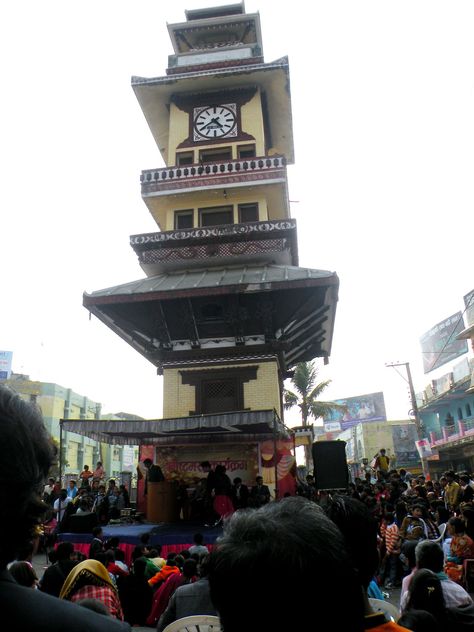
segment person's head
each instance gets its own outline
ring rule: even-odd
[[[415,568],[417,564],[416,555],[416,549],[418,541],[413,540],[411,541],[405,541],[403,551],[406,558],[406,562],[410,570]]]
[[[263,477],[259,476],[257,476],[255,480],[256,480],[256,484],[258,485],[262,485],[263,483]]]
[[[423,517],[423,514],[424,510],[423,506],[419,504],[416,504],[411,507],[411,511],[410,512],[413,517],[418,519]]]
[[[116,549],[119,547],[120,543],[120,538],[117,536],[112,536],[109,540],[108,538],[107,547],[107,548]]]
[[[386,452],[386,449],[382,448],[381,450],[380,448],[380,455],[385,456]]]
[[[10,565],[9,568],[10,573],[13,577],[17,583],[23,586],[31,588],[36,588],[38,582],[38,578],[30,562],[24,561],[17,561]]]
[[[140,544],[135,546],[132,552],[131,558],[133,562],[138,559],[141,558],[145,557],[147,552],[148,552],[148,548],[143,544]]]
[[[326,515],[338,526],[344,537],[348,551],[352,558],[353,564],[357,572],[362,585],[367,588],[379,565],[379,555],[377,545],[377,523],[367,505],[357,499],[347,496],[335,495],[326,507]]]
[[[89,465],[85,464],[84,467],[84,471],[88,472],[87,471],[89,470]]]
[[[69,482],[69,486],[72,490],[76,485],[76,480],[71,479]]]
[[[439,524],[445,523],[449,520],[450,514],[449,510],[446,508],[444,504],[438,504],[435,511],[437,522]]]
[[[109,587],[115,592],[118,592],[103,562],[91,559],[87,559],[77,564],[69,573],[61,588],[60,599],[71,600],[74,594],[78,592],[82,587],[88,586]]]
[[[61,489],[59,495],[59,499],[61,500],[65,500],[67,497],[67,490],[65,489]]]
[[[242,484],[242,479],[239,477],[235,477],[233,480],[233,484],[236,486],[238,486]]]
[[[195,533],[193,537],[193,540],[196,545],[202,545],[203,543],[204,538],[202,534],[203,533]]]
[[[313,625],[314,611],[324,609],[327,613],[338,612],[340,627],[356,631],[364,628],[362,592],[345,547],[344,539],[335,524],[325,516],[319,506],[302,497],[291,497],[264,506],[258,509],[234,513],[225,524],[223,534],[217,541],[209,561],[209,577],[211,597],[226,632],[237,632],[248,628],[250,611],[253,628],[277,631],[294,629],[297,605],[310,603],[315,607],[306,609],[306,621],[300,622]],[[340,596],[333,586],[344,586],[344,608],[340,608]],[[279,604],[289,604],[284,608],[262,607],[262,604]],[[299,617],[303,616],[304,609],[299,609]],[[242,602],[246,604],[245,608],[239,607]]]
[[[103,462],[99,461],[98,460],[97,465],[96,467],[98,468],[102,467],[102,463]]]
[[[452,483],[455,479],[456,476],[454,471],[452,470],[448,470],[450,471],[445,472],[445,476],[448,483]]]
[[[211,465],[209,461],[202,461],[200,465],[203,471],[205,472],[209,472],[211,469]]]
[[[439,577],[431,570],[424,568],[416,571],[410,583],[408,591],[408,599],[406,607],[407,610],[414,609],[424,610],[431,613],[438,621],[444,619],[446,606],[445,604],[444,595]]]
[[[453,536],[456,536],[464,534],[466,529],[466,525],[464,521],[460,518],[455,517],[451,517],[448,522],[448,533]]]
[[[197,575],[197,568],[198,566],[196,560],[189,558],[184,561],[182,568],[182,573],[186,580],[190,580]]]
[[[48,483],[51,487],[54,486],[55,481],[54,477],[49,477],[48,479]]]
[[[436,573],[443,571],[444,559],[444,555],[442,547],[436,542],[429,540],[423,540],[417,543],[415,551],[416,565],[418,569],[426,568]]]
[[[0,568],[5,568],[34,537],[34,530],[47,508],[41,500],[45,482],[56,456],[54,446],[46,430],[39,410],[6,387],[0,385],[0,444],[2,448],[2,457],[0,461]]]
[[[220,464],[218,464],[215,468],[215,473],[219,475],[224,475],[226,472],[226,468],[224,465]]]
[[[59,543],[56,549],[56,559],[59,563],[59,561],[71,559],[74,552],[74,545],[70,541],[64,541]]]
[[[175,566],[178,564],[176,563],[177,553],[175,552],[169,552],[166,559],[166,565],[171,566]]]
[[[92,533],[93,537],[100,539],[102,538],[103,534],[103,530],[101,526],[95,526],[94,528],[93,526]]]
[[[144,578],[147,565],[145,558],[142,556],[140,556],[133,561],[133,574],[137,577],[139,577]]]

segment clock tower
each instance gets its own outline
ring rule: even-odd
[[[294,162],[288,58],[264,62],[259,14],[246,14],[242,3],[186,12],[186,22],[167,25],[174,51],[169,57],[166,76],[152,78],[132,77],[132,86],[165,165],[141,172],[141,196],[158,227],[156,232],[131,236],[130,240],[146,278],[84,295],[84,306],[156,366],[164,381],[164,419],[202,416],[223,429],[229,414],[237,415],[247,437],[264,434],[265,413],[271,411],[273,423],[281,424],[283,382],[297,363],[330,355],[339,280],[334,272],[298,267],[296,221],[290,215],[286,167]],[[225,441],[232,443],[232,432]]]

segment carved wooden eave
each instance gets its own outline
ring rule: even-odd
[[[270,353],[277,356],[283,371],[299,362],[318,357],[329,357],[337,299],[338,279],[335,273],[284,266],[254,266],[202,269],[162,275],[84,295],[84,305],[94,314],[161,370],[166,363],[198,358],[217,358]]]
[[[205,92],[214,93],[257,85],[261,92],[265,94],[269,119],[269,134],[275,147],[279,148],[289,164],[293,164],[294,160],[291,101],[288,58],[284,57],[269,63],[253,63],[231,68],[212,68],[154,78],[132,77],[131,84],[152,134],[165,162],[168,158],[169,140],[169,105],[176,96],[188,93]]]
[[[209,265],[232,265],[238,259],[239,264],[251,263],[289,265],[296,266],[298,262],[296,223],[295,219],[286,219],[187,229],[134,235],[130,237],[131,245],[137,255],[142,268],[149,277],[171,270],[191,269]]]

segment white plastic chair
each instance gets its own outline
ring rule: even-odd
[[[447,524],[448,523],[442,523],[439,527],[438,529],[440,533],[440,536],[432,541],[434,542],[441,543],[443,540],[445,535]]]
[[[370,604],[374,612],[383,612],[386,616],[389,621],[392,620],[396,622],[401,615],[399,609],[394,605],[387,601],[379,599],[373,598],[369,598]]]
[[[193,615],[195,616],[190,616],[179,619],[171,623],[164,628],[163,632],[221,632],[220,620],[217,616],[203,615]]]

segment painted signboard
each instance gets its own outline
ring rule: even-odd
[[[383,392],[377,392],[344,399],[334,400],[339,404],[346,406],[347,412],[337,411],[333,411],[327,416],[323,418],[325,424],[339,422],[341,430],[345,430],[361,422],[366,422],[387,421]]]
[[[467,352],[468,350],[468,345],[466,340],[456,340],[456,336],[464,329],[463,317],[461,312],[457,312],[434,326],[420,338],[420,342],[422,350],[424,373],[428,373]]]
[[[12,358],[13,353],[10,351],[0,351],[0,380],[5,380],[9,379],[11,374]]]

